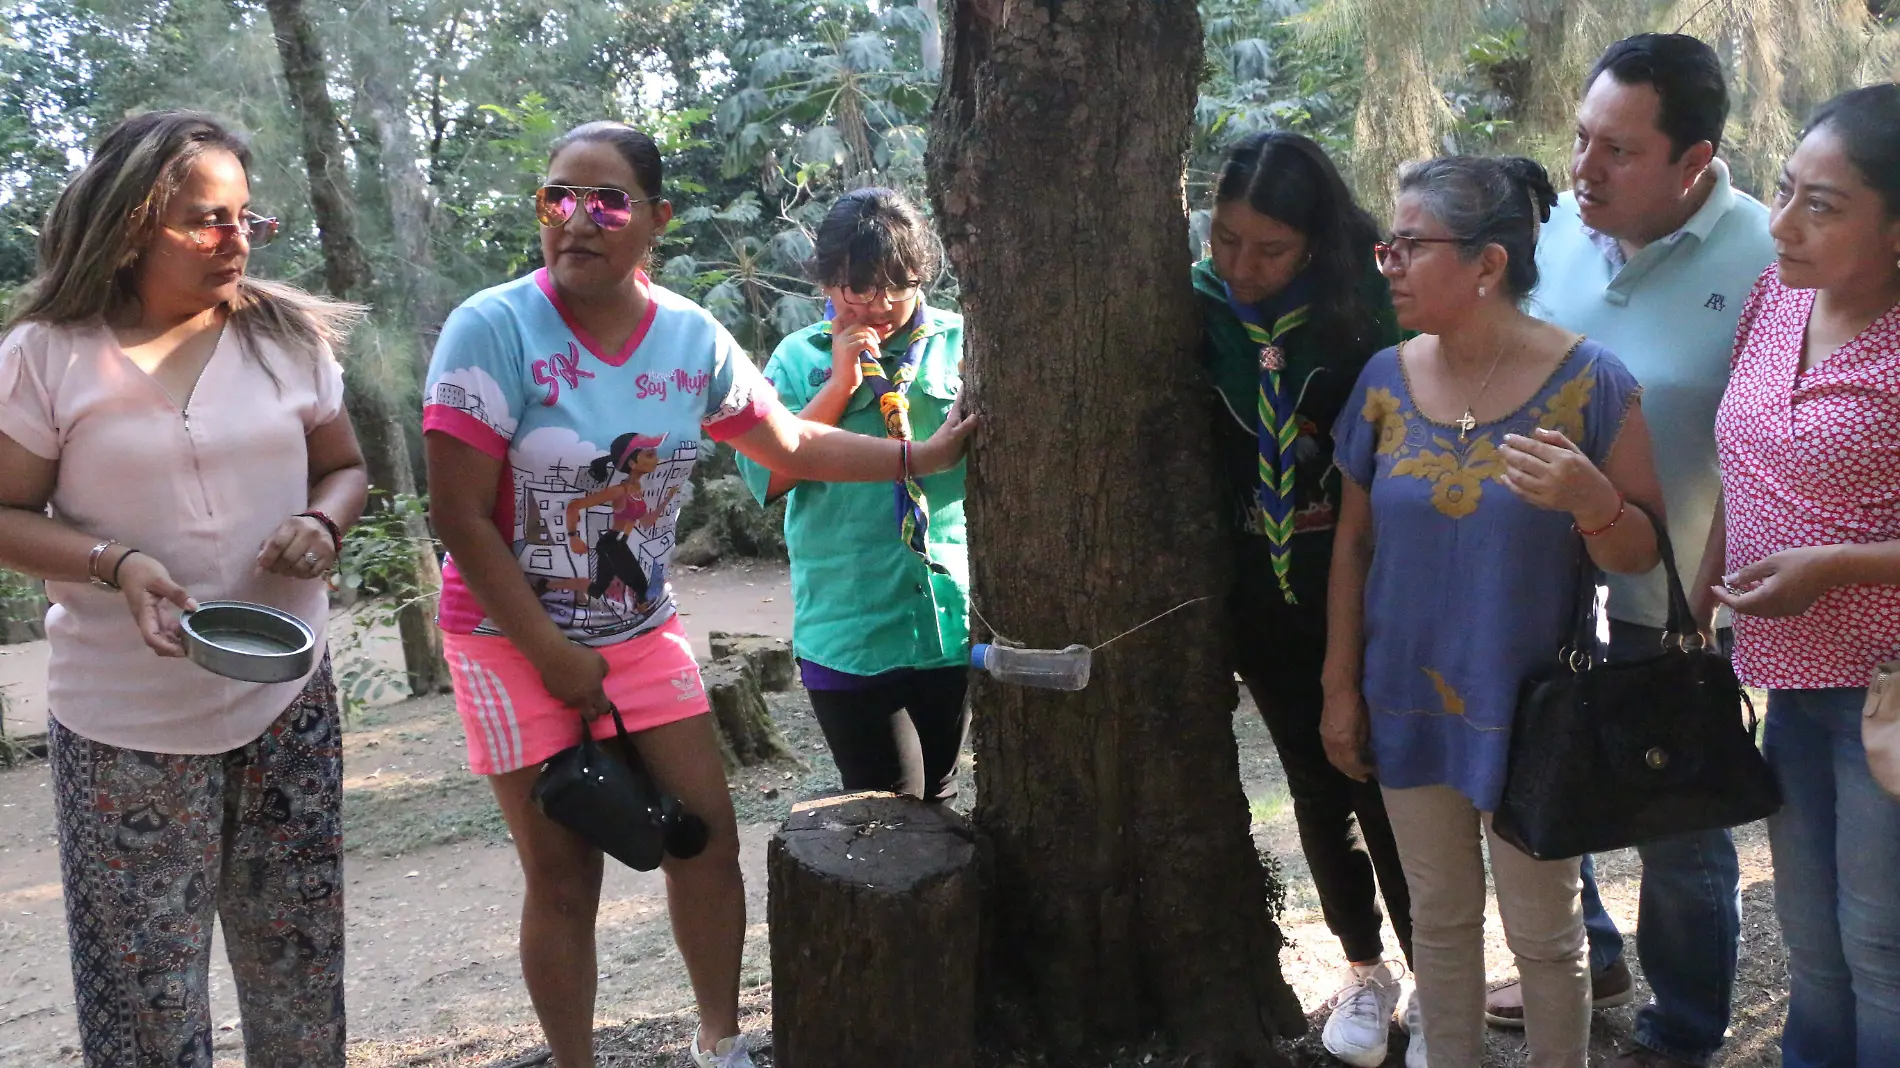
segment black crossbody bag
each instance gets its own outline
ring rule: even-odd
[[[666,852],[685,860],[703,851],[709,831],[702,818],[685,811],[679,799],[662,793],[646,768],[617,708],[611,711],[626,756],[623,760],[599,746],[584,721],[580,744],[561,751],[544,763],[529,796],[543,814],[631,868],[646,872],[658,867]]]
[[[1735,826],[1768,817],[1782,805],[1777,781],[1754,742],[1755,712],[1742,716],[1745,697],[1728,658],[1708,647],[1692,618],[1665,529],[1651,515],[1669,588],[1669,615],[1660,647],[1648,657],[1605,663],[1598,654],[1595,592],[1600,573],[1585,551],[1581,554],[1576,605],[1569,637],[1554,661],[1523,684],[1514,719],[1505,788],[1492,825],[1498,836],[1537,860],[1558,859],[1626,847],[1670,835]]]

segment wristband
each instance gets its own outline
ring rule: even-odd
[[[312,510],[297,513],[298,517],[305,517],[317,520],[326,530],[332,541],[334,554],[340,559],[343,542],[342,532],[336,523],[321,511]]]
[[[1618,493],[1619,505],[1616,513],[1609,522],[1593,530],[1586,530],[1577,525],[1573,519],[1573,528],[1576,532],[1585,537],[1594,537],[1605,533],[1617,525],[1626,512],[1626,503],[1621,493]]]
[[[113,590],[120,590],[119,579],[120,570],[126,559],[133,555],[141,553],[136,549],[130,549],[119,557],[115,564],[109,584]]]
[[[907,440],[900,440],[901,447],[900,452],[902,466],[901,481],[908,483],[911,479],[911,442]]]

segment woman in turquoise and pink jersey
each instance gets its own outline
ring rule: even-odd
[[[932,439],[914,444],[844,432],[791,416],[727,331],[701,307],[652,283],[641,269],[673,213],[661,194],[662,164],[651,138],[619,123],[595,122],[570,131],[553,146],[547,182],[536,194],[545,269],[470,297],[446,322],[430,369],[424,427],[435,527],[449,551],[440,615],[472,770],[488,776],[513,835],[527,882],[521,933],[522,970],[559,1068],[590,1068],[596,969],[594,932],[603,854],[541,814],[528,799],[540,763],[578,740],[585,718],[597,738],[615,733],[609,709],[617,709],[661,787],[707,821],[712,839],[699,857],[664,861],[673,930],[693,984],[701,1018],[692,1058],[705,1068],[747,1068],[751,1063],[737,1030],[737,989],[745,920],[735,821],[704,690],[666,578],[681,487],[699,456],[702,433],[797,479],[875,482],[944,470],[956,464],[973,421],[953,416]]]

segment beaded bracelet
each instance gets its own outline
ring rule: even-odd
[[[338,525],[323,512],[314,510],[297,513],[298,517],[305,517],[317,520],[326,530],[331,538],[335,555],[340,557],[343,544],[343,535]]]
[[[1619,506],[1615,515],[1609,522],[1598,528],[1591,530],[1586,530],[1577,525],[1573,519],[1573,528],[1576,532],[1585,537],[1594,537],[1605,533],[1617,525],[1626,512],[1626,502],[1623,495],[1619,492]]]

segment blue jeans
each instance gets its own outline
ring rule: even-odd
[[[1778,915],[1788,952],[1789,1008],[1781,1045],[1784,1068],[1882,1068],[1900,1061],[1900,876],[1900,804],[1880,790],[1868,768],[1859,730],[1864,688],[1771,691],[1763,750],[1782,783],[1785,807],[1769,821]]]
[[[1732,993],[1737,966],[1741,914],[1738,859],[1729,830],[1716,830],[1662,838],[1636,847],[1642,864],[1637,941],[1638,956],[1654,998],[1638,1012],[1633,1038],[1637,1044],[1665,1056],[1694,1065],[1706,1065],[1720,1047],[1730,1021]],[[1593,974],[1612,966],[1623,954],[1624,939],[1601,904],[1589,856],[1582,865],[1584,918]],[[1662,633],[1659,629],[1612,621],[1609,657],[1617,659],[1648,655],[1659,647]]]

